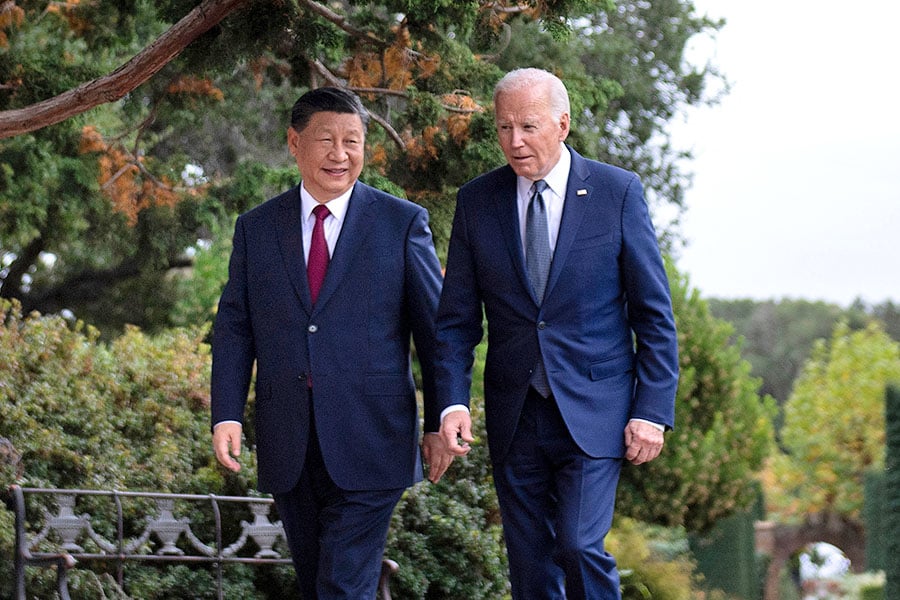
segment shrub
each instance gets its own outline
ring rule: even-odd
[[[21,458],[18,465],[2,465],[3,489],[13,482],[36,487],[110,489],[246,495],[256,477],[251,463],[236,476],[216,467],[210,444],[208,408],[209,352],[203,341],[205,329],[180,329],[149,337],[132,327],[111,343],[100,342],[98,331],[81,323],[70,324],[59,316],[22,315],[18,303],[2,300],[0,304],[0,406],[0,437],[6,438]],[[170,599],[198,597],[192,592],[178,592],[191,586],[168,586],[167,581],[180,579],[177,567],[134,566],[130,581],[157,580],[156,589]],[[72,577],[72,598],[96,598],[108,587],[108,578],[85,573],[83,568]],[[92,514],[92,527],[109,536],[115,523],[110,504],[88,497],[78,509]],[[29,589],[40,597],[52,597],[52,574],[29,568]],[[4,510],[0,527],[0,549],[11,562],[13,532],[11,514]],[[243,598],[244,574],[225,582],[230,596]],[[126,529],[141,531],[144,526],[137,513],[125,511]],[[9,569],[0,570],[0,590],[10,590]],[[199,521],[191,523],[200,531],[213,525]]]
[[[158,491],[242,496],[255,493],[254,453],[246,453],[240,474],[231,474],[218,466],[211,450],[209,427],[209,356],[204,327],[172,330],[149,336],[132,327],[112,342],[103,342],[95,329],[54,316],[22,315],[18,304],[0,299],[0,437],[7,439],[0,464],[2,488],[15,481],[27,486]],[[407,491],[394,514],[386,553],[402,567],[391,585],[396,600],[456,597],[491,600],[508,597],[507,566],[498,506],[491,478],[481,401],[481,376],[484,348],[478,347],[472,411],[478,441],[467,458],[457,460],[439,485],[423,483]],[[82,564],[71,577],[72,598],[164,598],[174,600],[212,597],[214,580],[207,568],[128,564],[125,575],[125,589],[119,589],[107,566]],[[620,520],[609,540],[622,567],[626,598],[639,598],[645,589],[661,600],[687,598],[692,585],[691,564],[682,551],[665,553],[645,540],[647,530],[628,520]],[[232,565],[225,570],[225,597],[261,600],[294,598],[292,569]],[[94,529],[108,537],[114,529],[114,514],[99,496],[79,499],[79,512],[90,512]],[[53,597],[54,576],[49,570],[28,569],[28,588],[34,597]],[[0,511],[0,554],[5,564],[11,564],[14,522],[10,511]],[[209,515],[190,513],[192,530],[203,533],[213,526]],[[126,531],[141,532],[140,510],[125,511]],[[0,596],[12,597],[11,572],[0,569]],[[222,519],[236,530],[224,532],[225,539],[237,538],[238,519]],[[650,537],[665,537],[664,529],[654,529]]]

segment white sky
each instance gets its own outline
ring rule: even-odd
[[[900,1],[851,2],[795,0],[749,2],[740,0],[694,0],[699,13],[728,20],[716,37],[693,40],[688,58],[695,65],[709,60],[725,73],[733,88],[718,106],[692,110],[683,121],[672,124],[677,145],[694,151],[695,159],[683,166],[694,174],[693,187],[687,191],[682,230],[688,241],[676,264],[704,297],[824,300],[846,306],[859,296],[867,302],[900,301],[900,84]]]

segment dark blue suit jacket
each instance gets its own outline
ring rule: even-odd
[[[440,292],[441,271],[434,249],[425,209],[357,182],[315,308],[311,303],[303,252],[299,185],[240,216],[236,223],[228,281],[221,296],[213,332],[212,423],[227,420],[244,421],[245,402],[256,363],[255,418],[259,489],[277,494],[294,488],[303,466],[309,431],[310,409],[307,398],[307,376],[312,378],[315,423],[325,463],[335,483],[347,490],[398,489],[422,479],[415,390],[410,361],[410,336],[414,341],[422,371],[427,428],[437,430],[433,369],[434,351],[434,316]]]
[[[488,340],[484,379],[486,423],[491,457],[496,463],[504,458],[513,436],[534,366],[542,355],[556,401],[573,438],[586,454],[596,457],[621,457],[624,453],[624,429],[629,418],[640,418],[672,427],[678,374],[677,340],[667,278],[639,180],[633,173],[585,158],[567,147],[573,156],[561,224],[543,304],[534,297],[525,266],[516,201],[516,176],[508,165],[474,179],[459,190],[437,323],[439,407],[468,403],[473,349],[483,336],[483,311],[487,318]]]

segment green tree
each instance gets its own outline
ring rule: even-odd
[[[733,324],[737,335],[743,338],[742,355],[752,364],[752,373],[763,380],[761,391],[774,397],[781,405],[788,399],[795,380],[809,356],[815,341],[829,336],[837,322],[848,315],[846,310],[837,305],[819,301],[784,299],[779,301],[731,300],[714,300],[708,301],[713,314]]]
[[[858,521],[863,504],[864,475],[867,470],[883,468],[884,461],[885,435],[884,399],[887,383],[900,379],[900,345],[889,337],[877,322],[870,323],[865,329],[853,331],[845,321],[835,327],[830,339],[817,341],[786,405],[782,438],[784,452],[773,457],[766,488],[768,507],[783,520],[801,520],[813,515],[838,517]]]
[[[883,323],[885,331],[894,340],[900,342],[900,306],[889,300],[872,307],[871,311],[872,315]]]
[[[760,380],[751,376],[749,363],[740,357],[740,344],[732,339],[733,329],[730,324],[712,316],[706,303],[689,284],[686,276],[679,274],[670,264],[669,275],[679,340],[680,379],[676,399],[676,422],[674,431],[668,433],[663,451],[655,461],[638,467],[626,465],[623,470],[617,501],[617,511],[648,522],[674,526],[683,526],[689,531],[700,532],[708,529],[717,521],[751,505],[757,493],[753,484],[772,448],[775,405],[771,397],[758,395]]]
[[[676,167],[676,152],[663,161],[655,139],[678,106],[698,102],[707,71],[696,71],[679,60],[689,36],[720,25],[695,17],[690,1],[661,4],[566,1],[507,4],[486,1],[344,2],[249,3],[236,0],[208,0],[199,7],[172,0],[160,4],[6,2],[0,24],[0,138],[0,157],[0,297],[18,298],[26,309],[48,313],[68,309],[113,337],[129,321],[149,330],[172,323],[172,310],[182,299],[172,275],[193,265],[196,240],[215,245],[212,235],[228,235],[234,214],[259,202],[284,183],[291,164],[284,147],[285,116],[295,97],[307,87],[325,84],[347,85],[360,93],[374,117],[369,137],[370,155],[364,179],[429,207],[439,246],[446,239],[456,186],[502,161],[489,112],[492,85],[505,68],[542,63],[544,56],[574,57],[564,65],[584,132],[572,137],[588,152],[636,168],[652,190],[676,203],[683,176]],[[47,104],[73,108],[62,121],[46,116]],[[639,58],[631,70],[600,68],[599,62],[630,62]],[[189,164],[203,168],[200,177],[184,170]],[[522,46],[520,33],[527,29],[532,45]],[[597,46],[617,48],[598,54]]]

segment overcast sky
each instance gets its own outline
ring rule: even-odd
[[[738,0],[694,0],[699,12],[728,22],[715,38],[693,40],[689,57],[695,65],[713,61],[732,83],[731,91],[718,106],[693,110],[673,127],[678,145],[693,150],[696,158],[685,167],[694,173],[694,186],[686,193],[687,209],[682,230],[688,242],[676,263],[704,297],[825,300],[846,306],[858,297],[874,305],[887,300],[900,301],[900,186],[900,1],[851,2],[799,0],[749,2]]]

